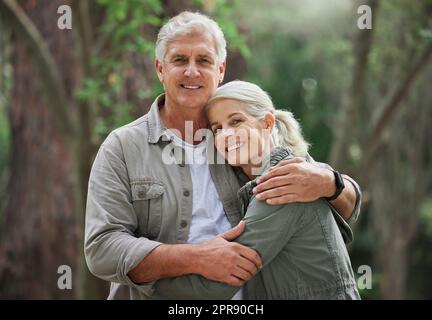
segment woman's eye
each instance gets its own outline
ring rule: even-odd
[[[232,125],[235,125],[240,123],[242,121],[239,119],[233,119],[231,122]]]

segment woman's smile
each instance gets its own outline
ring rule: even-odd
[[[246,144],[246,142],[242,141],[244,142],[238,142],[228,145],[226,149],[227,152],[230,152],[237,149],[242,147],[242,146]]]

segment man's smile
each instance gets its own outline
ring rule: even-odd
[[[198,85],[192,85],[184,84],[180,84],[181,87],[185,89],[192,90],[196,90],[201,88],[204,86]]]

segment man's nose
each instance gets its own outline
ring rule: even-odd
[[[189,77],[194,77],[199,76],[199,71],[195,63],[193,62],[192,62],[188,64],[185,71],[185,75]]]

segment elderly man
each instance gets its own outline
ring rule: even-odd
[[[214,21],[199,13],[183,12],[164,25],[159,32],[156,47],[156,70],[165,92],[154,101],[148,114],[112,132],[101,145],[91,171],[86,211],[85,250],[86,261],[91,272],[102,279],[111,282],[110,298],[151,299],[155,293],[155,280],[193,274],[234,286],[241,286],[255,275],[261,266],[261,259],[255,251],[232,241],[244,231],[236,192],[245,182],[239,173],[226,164],[186,164],[184,152],[165,153],[169,146],[174,151],[180,149],[205,154],[206,145],[193,138],[198,130],[209,127],[203,110],[207,102],[223,79],[226,66],[226,45],[223,33]],[[262,178],[256,190],[261,200],[274,204],[311,201],[325,196],[346,221],[355,221],[359,212],[360,192],[356,183],[351,179],[325,167],[300,160],[285,161]],[[240,289],[235,298],[243,298]],[[187,121],[193,126],[184,126]],[[173,159],[169,164],[167,157]]]

